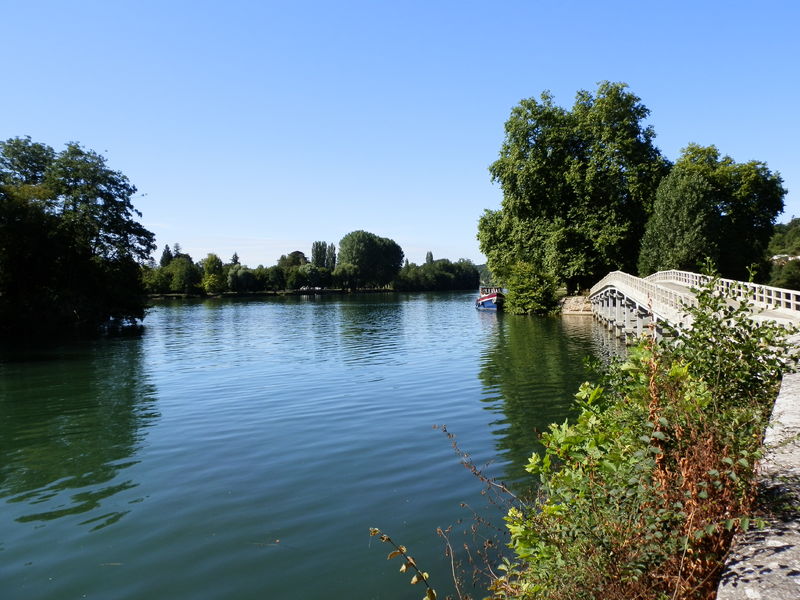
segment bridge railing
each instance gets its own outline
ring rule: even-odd
[[[697,304],[693,293],[673,290],[659,286],[656,282],[640,278],[621,271],[615,271],[610,273],[590,289],[590,297],[598,293],[607,287],[624,287],[634,292],[644,302],[651,301],[653,311],[661,312],[665,309],[679,313],[683,311],[684,306]]]
[[[720,279],[716,288],[731,294],[736,298],[747,299],[761,308],[775,309],[800,313],[800,291],[780,288],[747,282],[724,279]],[[668,270],[655,273],[645,278],[646,281],[654,283],[665,282],[673,282],[692,287],[699,287],[708,282],[711,278],[707,276],[689,272],[674,270]]]

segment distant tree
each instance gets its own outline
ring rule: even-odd
[[[653,215],[648,222],[640,260],[640,273],[645,274],[673,264],[689,268],[700,263],[705,256],[711,257],[722,276],[733,279],[749,279],[749,268],[756,264],[763,275],[767,273],[766,253],[776,217],[783,210],[783,199],[786,193],[779,174],[771,172],[763,162],[736,163],[730,156],[721,156],[716,147],[690,144],[660,186]]]
[[[650,212],[658,182],[668,172],[669,164],[653,144],[654,134],[652,128],[643,124],[649,112],[637,96],[629,92],[625,84],[601,82],[595,94],[579,90],[571,111],[556,106],[551,95],[545,91],[540,98],[523,100],[514,108],[505,126],[506,135],[498,159],[489,167],[492,178],[502,187],[503,199],[500,211],[487,211],[478,223],[480,247],[494,276],[504,283],[518,262],[529,264],[539,273],[550,273],[572,290],[589,285],[612,269],[634,269],[645,222]]]
[[[773,264],[769,284],[771,286],[788,289],[796,290],[800,290],[800,260],[789,260],[787,261],[777,262]]]
[[[286,277],[286,288],[292,290],[296,290],[308,285],[308,278],[307,274],[301,267],[290,268],[287,272]]]
[[[205,292],[211,294],[218,294],[224,292],[227,288],[227,282],[223,272],[223,264],[219,256],[213,253],[209,253],[206,258],[202,261],[203,273],[201,285]]]
[[[425,262],[427,264],[432,264],[434,260],[433,257],[433,255],[431,251],[429,251],[426,253]]]
[[[788,224],[776,224],[774,227],[773,235],[768,246],[768,254],[772,256],[777,255],[783,255],[796,256],[800,255],[800,218],[793,217]]]
[[[236,263],[231,265],[227,273],[227,286],[230,291],[242,293],[256,291],[257,283],[257,279],[254,272],[241,264]]]
[[[305,285],[313,287],[320,287],[322,284],[322,276],[323,278],[322,268],[318,267],[314,263],[309,263],[298,268],[303,274],[305,281]]]
[[[173,293],[184,294],[191,294],[197,292],[202,280],[202,270],[194,263],[189,255],[183,253],[179,253],[168,266],[164,269],[169,277],[169,291]]]
[[[234,265],[239,265],[240,263],[238,255],[235,251],[231,258],[229,264]]]
[[[277,266],[272,266],[267,269],[268,277],[268,286],[270,290],[277,291],[283,290],[286,288],[286,284],[284,270]]]
[[[277,265],[285,270],[291,267],[298,267],[308,263],[308,261],[304,253],[300,251],[294,251],[286,255],[281,256],[278,261]]]
[[[359,230],[346,234],[339,243],[339,262],[348,264],[356,268],[355,281],[356,286],[367,285],[384,286],[393,280],[399,271],[403,261],[403,252],[399,245],[391,239],[381,237],[363,230]]]
[[[327,249],[327,244],[323,241],[316,241],[312,243],[311,256],[311,263],[318,268],[326,267]]]
[[[480,280],[478,270],[472,262],[462,259],[454,263],[447,259],[440,259],[429,263],[424,263],[420,266],[406,261],[394,281],[392,286],[399,291],[436,291],[476,289]]]
[[[173,258],[173,255],[170,249],[169,245],[165,245],[161,255],[159,263],[160,267],[166,267],[170,263]]]
[[[334,282],[342,288],[352,290],[357,288],[360,284],[359,273],[359,268],[355,265],[339,260],[336,268],[333,273]]]
[[[335,245],[333,243],[329,243],[327,249],[325,263],[325,267],[332,273],[336,267],[337,262],[336,249]]]

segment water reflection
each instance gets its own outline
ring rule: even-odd
[[[360,297],[349,298],[341,302],[338,316],[339,336],[343,362],[347,364],[367,365],[392,363],[403,341],[399,335],[403,330],[403,313],[401,307],[396,303],[384,301],[379,293]]]
[[[497,418],[492,424],[492,431],[496,438],[496,448],[507,464],[505,477],[511,482],[519,484],[530,483],[530,476],[523,470],[532,452],[542,449],[536,437],[552,423],[565,421],[573,412],[573,397],[581,382],[589,376],[584,360],[589,356],[604,357],[620,348],[592,319],[583,316],[573,317],[533,318],[508,315],[488,315],[487,326],[491,328],[486,350],[482,357],[479,375],[482,382],[486,409],[496,413]]]
[[[88,517],[79,523],[98,530],[115,522],[128,513],[107,500],[138,485],[132,478],[125,476],[126,470],[138,462],[135,457],[144,437],[144,430],[158,416],[153,406],[154,390],[142,373],[142,339],[118,339],[92,342],[64,349],[16,357],[12,363],[8,354],[0,355],[0,497],[17,508],[4,512],[20,522],[42,522],[80,514]]]

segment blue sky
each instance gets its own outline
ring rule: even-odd
[[[477,220],[484,209],[500,207],[501,193],[486,169],[499,153],[505,121],[517,101],[551,89],[558,103],[570,107],[577,89],[594,90],[600,80],[625,81],[649,109],[661,151],[673,161],[687,143],[713,144],[737,161],[762,160],[781,174],[789,191],[782,222],[800,213],[800,118],[797,111],[800,92],[800,3],[791,0],[754,2],[476,1],[294,1],[74,1],[0,0],[5,53],[0,98],[0,139],[25,135],[59,149],[70,140],[102,153],[140,189],[135,204],[161,247],[177,242],[197,260],[214,251],[226,260],[236,251],[246,265],[273,264],[281,254],[297,249],[309,253],[313,240],[336,242],[351,230],[364,229],[398,241],[411,261],[422,262],[428,249],[438,258],[483,260],[475,237]]]

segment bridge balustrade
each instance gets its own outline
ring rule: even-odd
[[[758,284],[727,279],[719,279],[717,289],[730,293],[736,298],[744,300],[749,300],[759,307],[764,308],[789,311],[800,313],[800,291],[780,288]],[[646,281],[654,283],[665,282],[672,282],[696,288],[705,284],[712,279],[708,276],[695,273],[675,270],[668,270],[655,273],[645,278]]]

